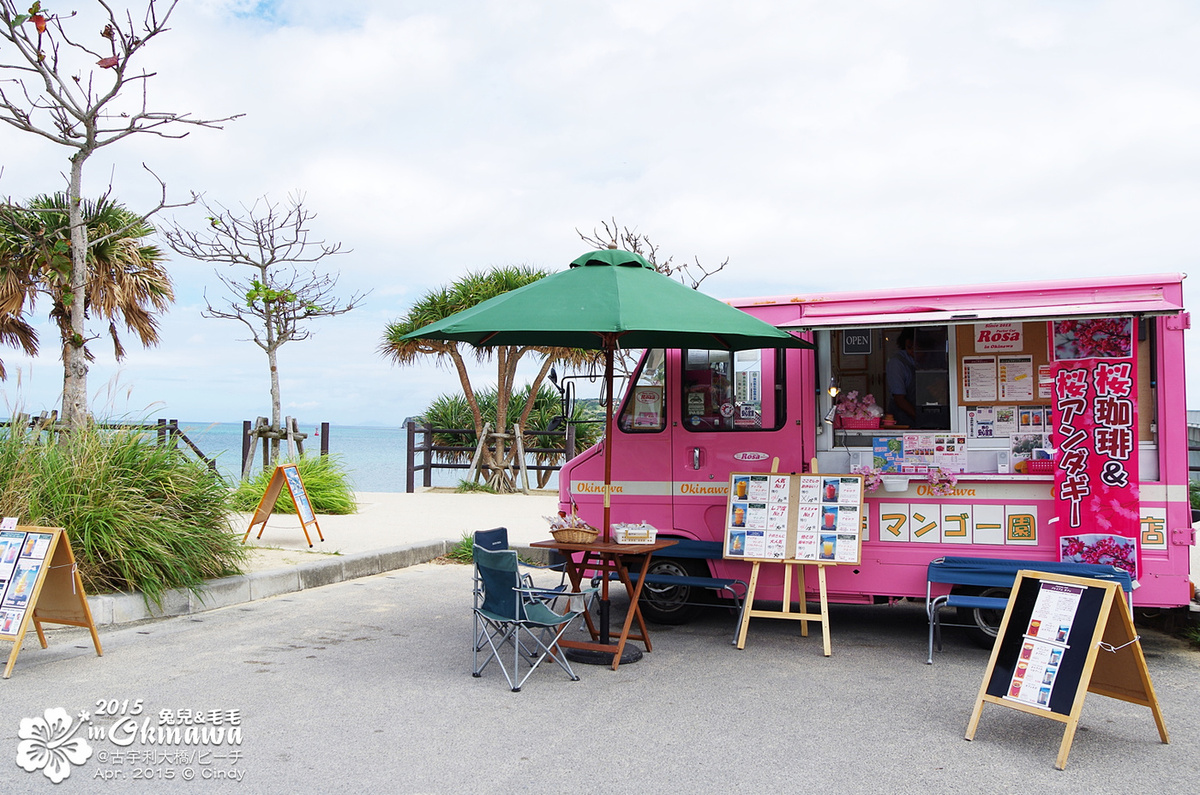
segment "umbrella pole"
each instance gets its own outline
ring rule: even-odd
[[[607,397],[605,416],[603,514],[601,539],[606,543],[611,540],[611,503],[610,496],[612,461],[613,417],[613,391],[615,335],[605,335],[605,380]],[[601,590],[598,611],[598,626],[599,642],[607,645],[611,643],[610,618],[609,579],[607,575],[601,578]],[[566,653],[570,661],[586,664],[612,664],[615,653],[586,650],[568,649]],[[642,658],[642,651],[631,644],[627,644],[621,653],[620,665],[636,662]]]
[[[611,539],[611,485],[613,424],[613,344],[606,340],[605,351],[605,367],[606,403],[604,485],[602,531],[603,542],[608,543]],[[599,614],[601,643],[610,643],[610,616],[609,581],[605,576],[602,581],[602,595]]]
[[[606,346],[605,353],[605,379],[607,399],[606,404],[605,445],[605,483],[603,507],[603,539],[607,544],[611,539],[611,494],[612,449],[613,433],[612,427],[613,419],[613,400],[614,356],[612,348]]]

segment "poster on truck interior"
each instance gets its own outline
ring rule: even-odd
[[[732,473],[730,479],[729,498],[726,515],[724,558],[792,562],[835,563],[860,563],[863,520],[863,479],[861,475],[801,475],[770,473]]]
[[[1133,320],[1130,316],[1052,321],[1051,343],[1053,446],[1057,449],[1055,472],[1055,511],[1061,561],[1115,565],[1128,571],[1136,581],[1139,570],[1138,534],[1140,517],[1137,406],[1137,370]]]

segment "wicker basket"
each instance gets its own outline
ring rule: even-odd
[[[564,543],[589,543],[594,542],[598,534],[598,530],[591,528],[561,528],[563,529],[552,530],[551,533],[555,540]]]
[[[881,424],[881,419],[877,417],[871,418],[862,418],[838,417],[839,423],[842,428],[854,430],[871,429],[879,429]]]

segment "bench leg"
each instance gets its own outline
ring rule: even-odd
[[[933,600],[927,603],[927,608],[929,619],[928,654],[927,664],[932,664],[933,660],[933,655],[936,637],[936,644],[938,652],[942,651],[941,628],[938,613],[939,609],[945,602],[947,597],[935,597]]]

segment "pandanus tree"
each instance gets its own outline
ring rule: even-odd
[[[496,296],[532,283],[545,276],[545,271],[525,266],[505,266],[468,274],[449,285],[431,291],[417,300],[403,317],[387,325],[379,349],[381,354],[399,365],[411,365],[432,357],[438,363],[450,363],[458,375],[477,438],[483,436],[484,414],[480,404],[479,391],[472,385],[466,356],[473,356],[480,361],[494,361],[496,365],[496,442],[495,446],[483,445],[481,471],[490,471],[489,484],[501,491],[511,491],[517,486],[511,475],[502,468],[506,455],[505,435],[509,427],[509,404],[514,396],[518,365],[527,354],[542,356],[540,368],[529,386],[529,391],[517,423],[524,429],[544,381],[555,361],[578,367],[594,360],[594,353],[567,348],[547,348],[528,346],[499,346],[478,348],[452,341],[418,340],[404,339],[405,335]]]
[[[557,427],[567,410],[558,391],[543,386],[530,402],[532,391],[527,385],[509,402],[508,423],[520,425],[526,450],[549,448],[545,437],[533,433],[549,431]],[[461,429],[472,425],[473,419],[464,394],[459,393],[439,395],[422,413],[421,419],[436,429]],[[588,448],[599,440],[602,424],[589,419],[584,405],[577,402],[569,407],[570,415],[565,420],[575,425],[575,450]],[[473,447],[478,444],[478,437],[472,434],[461,435],[435,432],[432,439],[435,445],[448,448]],[[486,389],[476,395],[485,422],[495,424],[498,395],[495,389]],[[532,456],[538,465],[549,465],[572,456],[575,451],[564,449],[561,453],[536,453]],[[466,463],[473,455],[466,450],[447,450],[436,455],[440,460],[451,463]],[[536,488],[544,488],[552,474],[551,470],[536,470]]]
[[[82,291],[76,288],[72,252],[71,200],[63,193],[35,197],[20,209],[0,213],[0,340],[19,345],[27,354],[37,354],[39,340],[29,318],[42,296],[50,302],[49,315],[59,330],[65,363],[68,350],[79,349],[88,361],[94,357],[88,346],[98,335],[84,337],[72,322],[77,300],[83,317],[108,322],[105,334],[112,342],[117,360],[126,355],[119,324],[146,347],[159,343],[158,316],[168,308],[174,297],[171,281],[165,267],[165,253],[145,240],[156,231],[142,216],[105,197],[81,202],[79,209],[88,242]]]

